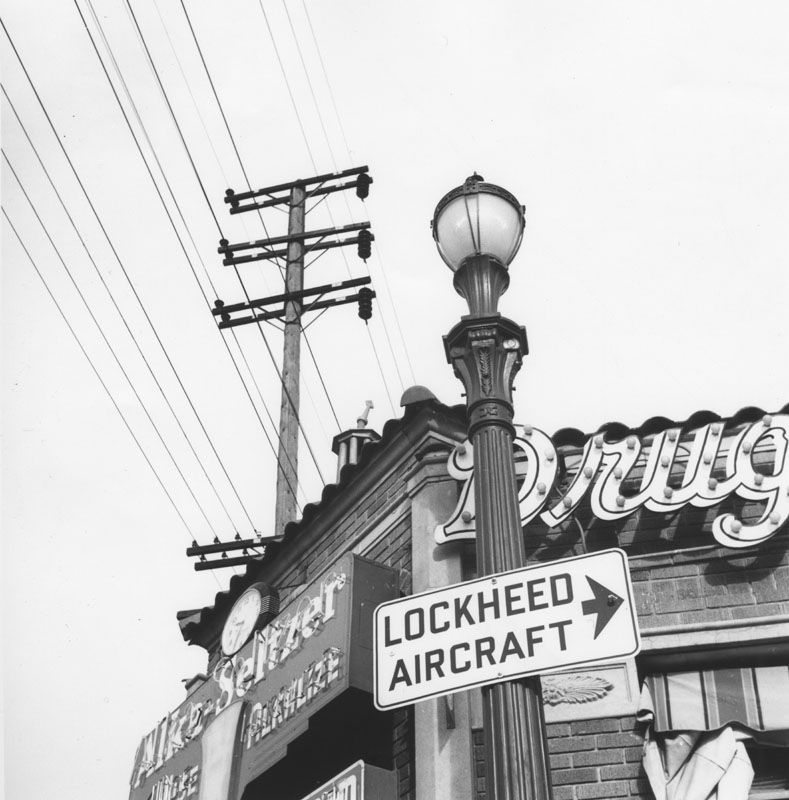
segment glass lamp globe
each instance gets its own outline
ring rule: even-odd
[[[470,258],[477,256],[488,256],[507,268],[519,249],[524,230],[524,208],[513,195],[495,184],[485,183],[483,178],[475,173],[460,186],[447,193],[437,205],[432,223],[433,237],[442,258],[454,273]]]

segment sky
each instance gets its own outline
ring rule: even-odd
[[[184,645],[175,612],[211,604],[231,571],[197,573],[183,551],[191,543],[273,531],[276,433],[279,399],[280,333],[270,325],[219,332],[206,304],[243,300],[243,289],[216,251],[220,234],[233,243],[286,233],[285,214],[228,215],[224,189],[245,190],[245,180],[190,29],[190,21],[252,188],[368,164],[374,181],[368,200],[336,195],[309,213],[308,230],[369,220],[376,239],[367,265],[351,249],[330,251],[307,270],[307,286],[369,275],[378,295],[368,329],[349,304],[310,321],[302,367],[303,381],[299,503],[313,502],[335,477],[331,438],[373,401],[370,428],[399,415],[402,389],[423,383],[448,405],[462,402],[462,388],[445,361],[441,338],[465,311],[431,239],[429,224],[437,201],[474,171],[512,191],[526,207],[526,233],[499,308],[528,329],[530,352],[516,381],[516,420],[552,432],[567,425],[590,431],[613,419],[635,427],[656,414],[680,420],[703,408],[728,416],[750,404],[775,412],[789,400],[787,373],[789,274],[789,10],[783,2],[525,2],[306,0],[128,0],[6,0],[0,16],[86,192],[87,201],[6,35],[2,33],[2,97],[3,545],[5,784],[8,800],[124,798],[138,741],[184,696],[181,681],[204,668],[204,652]],[[239,268],[253,298],[281,291],[277,267],[264,262]],[[172,115],[151,69],[136,24],[158,71]],[[76,340],[34,268],[39,270],[80,343]],[[62,201],[62,206],[26,136],[30,137]]]

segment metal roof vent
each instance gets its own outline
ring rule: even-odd
[[[345,431],[334,437],[332,444],[332,450],[338,456],[336,482],[339,482],[342,468],[347,464],[357,464],[362,446],[367,442],[380,440],[380,435],[376,432],[367,428],[369,412],[375,406],[368,399],[365,403],[365,409],[357,419],[357,427]]]

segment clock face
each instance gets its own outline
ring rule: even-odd
[[[224,626],[221,641],[221,647],[224,654],[228,656],[235,654],[246,642],[253,631],[261,612],[262,600],[260,592],[256,588],[252,588],[243,593],[233,606]]]

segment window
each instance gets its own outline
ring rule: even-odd
[[[729,800],[776,800],[789,797],[789,781],[787,769],[789,738],[789,666],[780,665],[723,667],[650,674],[644,680],[638,717],[647,724],[644,766],[655,793],[669,798],[718,797]]]

